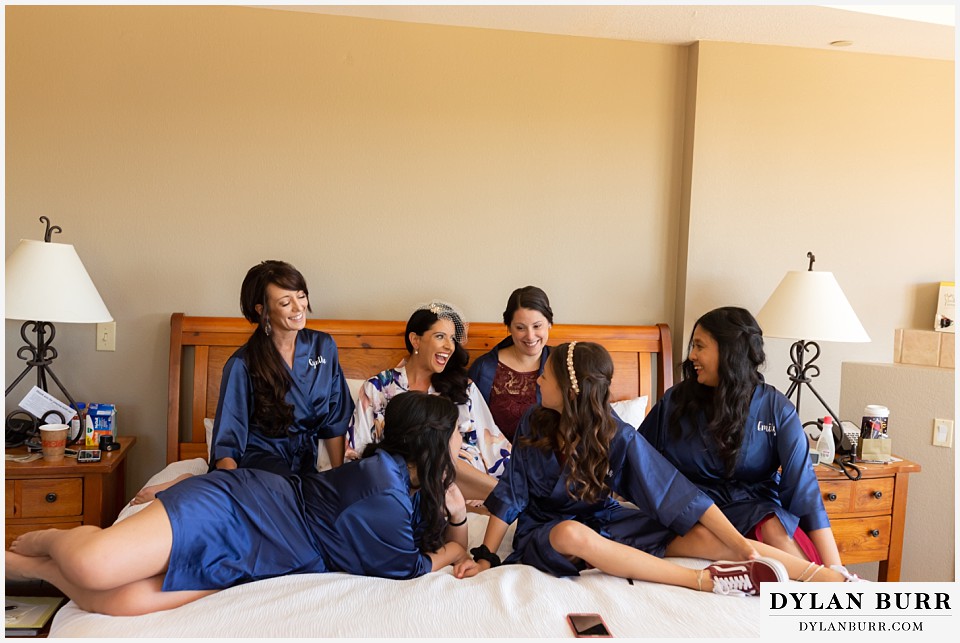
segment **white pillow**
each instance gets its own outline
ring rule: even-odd
[[[211,453],[212,435],[214,424],[214,419],[210,418],[204,418],[203,423],[204,423],[206,444],[207,446],[207,461],[209,462]]]
[[[188,473],[194,475],[201,475],[206,473],[208,469],[207,462],[201,458],[193,458],[195,459],[176,461],[171,463],[148,480],[144,487],[150,486],[173,480],[183,474]],[[145,503],[137,505],[127,505],[120,513],[116,521],[117,522],[130,516],[138,512],[151,503]]]
[[[358,401],[361,387],[367,381],[360,379],[353,379],[347,378],[347,382],[350,393],[352,398],[355,403]]]
[[[611,406],[620,418],[635,428],[639,427],[645,417],[648,400],[647,396],[642,396],[628,400],[625,400],[612,403]]]

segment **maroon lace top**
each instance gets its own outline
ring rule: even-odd
[[[490,393],[489,406],[493,418],[503,434],[512,442],[520,419],[528,408],[536,404],[536,398],[538,371],[524,372],[518,372],[498,361]]]

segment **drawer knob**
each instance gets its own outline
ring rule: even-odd
[[[880,499],[882,496],[882,491],[878,490],[874,492],[873,495],[876,499]]]
[[[838,496],[834,493],[831,493],[827,494],[827,499],[830,501],[836,501],[837,497]]]
[[[53,503],[57,501],[58,497],[56,493],[50,492],[52,493],[48,493],[45,497],[46,502],[51,503]]]
[[[874,529],[869,532],[872,537],[877,537],[880,535],[880,531],[878,529]]]

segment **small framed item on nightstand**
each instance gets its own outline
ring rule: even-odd
[[[97,449],[87,449],[83,450],[80,450],[77,456],[77,463],[86,463],[99,462],[101,459],[101,450]]]
[[[937,311],[934,326],[934,330],[944,332],[955,332],[955,286],[954,282],[940,282]]]

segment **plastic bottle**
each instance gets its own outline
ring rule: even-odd
[[[74,440],[81,436],[81,430],[84,425],[85,409],[85,403],[77,403],[77,415],[73,417],[70,423],[71,426],[69,439]]]
[[[833,430],[833,420],[831,416],[824,416],[822,423],[822,430],[817,442],[817,450],[819,454],[821,464],[832,464],[835,456],[835,448]]]

